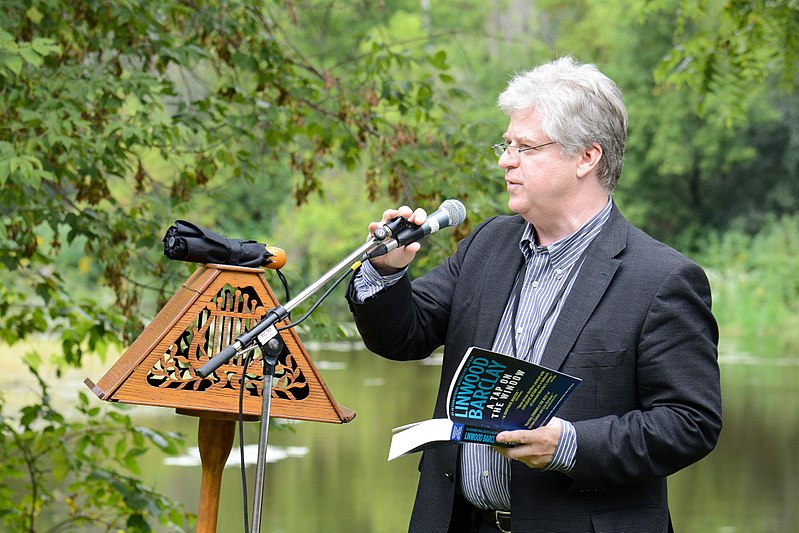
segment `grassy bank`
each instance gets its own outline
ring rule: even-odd
[[[757,344],[747,349],[756,349],[759,355],[791,356],[799,357],[799,292],[799,216],[768,220],[755,236],[734,231],[708,237],[700,254],[694,258],[706,268],[711,282],[714,301],[713,308],[723,334],[749,339]]]

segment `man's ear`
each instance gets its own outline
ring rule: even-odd
[[[581,153],[577,165],[577,177],[582,178],[588,175],[598,167],[603,154],[602,148],[598,143],[594,143]]]

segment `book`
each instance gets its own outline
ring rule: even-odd
[[[577,378],[533,363],[481,348],[471,347],[466,352],[452,380],[447,397],[447,418],[431,419],[394,428],[390,446],[388,460],[442,445],[467,442],[494,445],[509,446],[495,442],[496,435],[503,431],[521,429],[534,429],[549,422],[556,412],[581,381]]]

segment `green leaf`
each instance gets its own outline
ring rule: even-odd
[[[38,419],[40,415],[40,406],[32,405],[34,406],[27,406],[22,409],[22,416],[20,419],[20,424],[24,427],[30,427],[34,421]]]
[[[136,513],[129,516],[126,523],[128,531],[138,533],[150,533],[152,530],[142,514]]]
[[[140,469],[137,459],[147,451],[146,448],[134,448],[128,449],[123,458],[123,461],[126,467],[132,472],[138,473]]]
[[[26,12],[26,17],[34,24],[39,24],[43,18],[43,14],[38,10],[36,6],[31,6]]]
[[[55,454],[51,454],[52,460],[52,474],[53,480],[56,484],[60,484],[72,470],[72,466],[64,454],[57,453]]]
[[[440,70],[446,70],[449,68],[446,62],[447,56],[446,52],[443,50],[438,50],[435,54],[428,56],[429,63]]]
[[[167,448],[170,448],[170,444],[168,440],[164,436],[157,432],[149,428],[141,426],[136,427],[136,431],[147,438],[151,442],[163,450],[167,450]]]
[[[43,58],[35,51],[29,46],[20,47],[19,52],[20,56],[27,62],[32,65],[38,67],[43,63]]]
[[[23,63],[22,58],[18,55],[8,55],[7,53],[3,59],[3,64],[14,74],[18,76],[21,72]]]
[[[10,165],[10,161],[7,159],[0,159],[0,185],[5,185],[7,181],[11,174]]]
[[[125,457],[127,450],[128,445],[125,439],[119,439],[116,444],[115,449],[115,456],[119,458]]]

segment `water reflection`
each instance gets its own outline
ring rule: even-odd
[[[416,487],[418,454],[386,462],[392,427],[429,417],[438,383],[438,368],[426,362],[397,363],[383,360],[359,349],[338,352],[315,349],[310,353],[336,401],[358,412],[355,420],[345,425],[305,422],[285,424],[269,432],[269,455],[300,449],[303,457],[289,457],[267,465],[262,531],[273,533],[405,532]],[[725,426],[717,449],[708,458],[670,478],[669,487],[673,518],[677,532],[771,533],[799,530],[799,451],[799,358],[782,357],[771,362],[727,349],[722,366]],[[196,511],[199,500],[200,467],[174,466],[155,452],[146,457],[146,481]],[[224,470],[219,531],[243,530],[241,484],[239,467]],[[168,424],[196,439],[197,419],[179,416],[166,409],[142,408],[147,417],[156,416],[160,428]],[[257,453],[258,424],[248,423],[244,435],[251,454]],[[250,466],[246,469],[252,495],[255,467]],[[238,463],[238,447],[232,453]]]
[[[677,531],[722,531],[727,533],[784,532],[799,530],[799,414],[799,367],[795,364],[787,366],[783,360],[772,364],[757,364],[753,361],[722,364],[722,383],[725,425],[717,449],[705,460],[672,477],[669,486]]]
[[[291,458],[300,458],[308,455],[308,448],[303,446],[280,447],[275,445],[267,446],[266,463],[275,463],[279,461]],[[187,449],[184,454],[177,456],[172,456],[164,458],[162,463],[167,466],[196,467],[202,465],[199,448],[193,445]],[[250,466],[257,465],[259,448],[257,444],[251,444],[243,446],[244,466]],[[225,468],[234,467],[239,467],[241,463],[241,454],[237,446],[231,452],[225,464]]]

